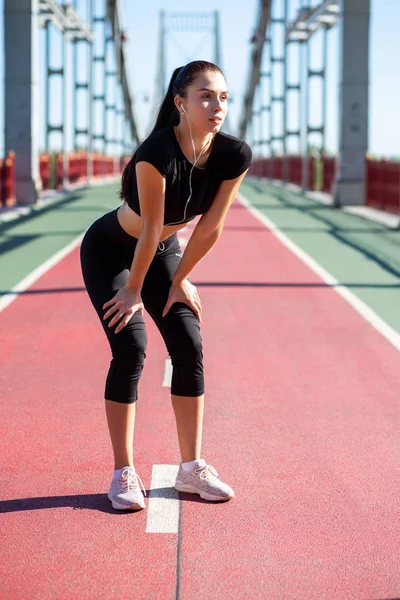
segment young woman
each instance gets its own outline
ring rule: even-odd
[[[110,343],[112,358],[105,386],[105,407],[114,456],[114,475],[108,495],[115,509],[141,510],[146,505],[138,482],[147,493],[133,463],[133,441],[138,382],[143,368],[147,343],[143,309],[152,317],[164,340],[172,362],[171,398],[176,420],[181,459],[175,486],[178,491],[197,493],[204,499],[214,501],[228,500],[234,496],[233,490],[219,479],[217,471],[201,457],[201,445],[204,403],[203,351],[200,330],[203,308],[196,288],[187,277],[197,263],[209,252],[221,234],[226,214],[251,163],[251,149],[245,142],[219,131],[228,110],[228,95],[225,77],[219,67],[206,61],[194,61],[174,71],[153,131],[139,147],[124,170],[120,195],[124,204],[95,221],[86,233],[81,246],[81,265],[87,291]],[[201,216],[182,255],[176,233],[197,215]]]

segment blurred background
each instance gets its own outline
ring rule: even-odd
[[[400,5],[397,0],[211,0],[181,3],[177,0],[141,2],[133,0],[77,0],[68,3],[51,0],[0,0],[0,35],[4,50],[1,63],[0,112],[1,124],[0,153],[3,158],[1,206],[35,203],[43,190],[58,189],[96,177],[117,176],[140,141],[150,132],[173,69],[195,59],[217,62],[225,73],[231,97],[225,131],[248,141],[255,155],[251,175],[332,194],[336,205],[368,203],[377,208],[399,213],[400,183],[400,126],[397,112],[400,105],[399,41]]]

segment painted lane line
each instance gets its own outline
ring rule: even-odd
[[[400,334],[390,326],[374,311],[363,301],[350,291],[347,287],[343,285],[310,256],[283,233],[276,224],[250,203],[243,194],[238,193],[236,197],[243,206],[260,221],[289,249],[312,270],[326,283],[341,296],[378,331],[398,350],[400,350]]]
[[[175,465],[153,465],[152,470],[152,474],[147,513],[146,533],[178,533],[179,515],[179,493],[174,487],[175,482],[179,467]]]
[[[49,259],[44,262],[27,276],[13,287],[10,292],[8,292],[0,298],[0,312],[8,306],[18,297],[20,293],[24,291],[32,285],[43,275],[75,249],[82,241],[84,234],[81,234],[63,248],[57,252]]]
[[[85,233],[82,233],[63,248],[57,252],[51,257],[36,268],[32,272],[19,282],[8,292],[0,298],[0,312],[8,306],[24,291],[32,285],[43,275],[64,258],[77,247],[78,247],[82,240]],[[187,245],[188,240],[184,237],[180,238],[180,242],[182,249]]]
[[[165,367],[162,385],[162,387],[171,387],[172,375],[172,366],[171,359],[166,359],[165,362]]]
[[[8,306],[24,291],[32,285],[43,275],[64,258],[77,247],[78,247],[82,240],[85,233],[82,233],[63,248],[58,251],[51,257],[36,268],[32,272],[19,282],[8,292],[0,298],[0,312]],[[182,249],[186,246],[188,240],[185,236],[179,239]]]

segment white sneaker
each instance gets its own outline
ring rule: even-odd
[[[108,497],[111,500],[113,508],[119,510],[140,510],[146,507],[142,492],[139,486],[139,481],[142,487],[144,495],[146,495],[146,491],[140,478],[137,474],[134,466],[127,466],[122,471],[120,476],[113,479],[109,490]]]
[[[182,468],[182,463],[180,463],[178,472],[174,488],[179,491],[199,494],[201,498],[211,501],[227,501],[234,497],[234,492],[230,486],[220,480],[217,472],[214,467],[206,463],[203,465],[197,461],[194,467],[191,471],[187,472]]]

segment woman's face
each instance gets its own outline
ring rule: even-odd
[[[187,89],[187,97],[181,100],[184,108],[193,128],[202,133],[216,133],[221,127],[226,117],[228,106],[228,95],[226,81],[223,75],[219,72],[207,71],[198,74],[197,78]],[[186,120],[185,113],[181,113],[181,119]]]

